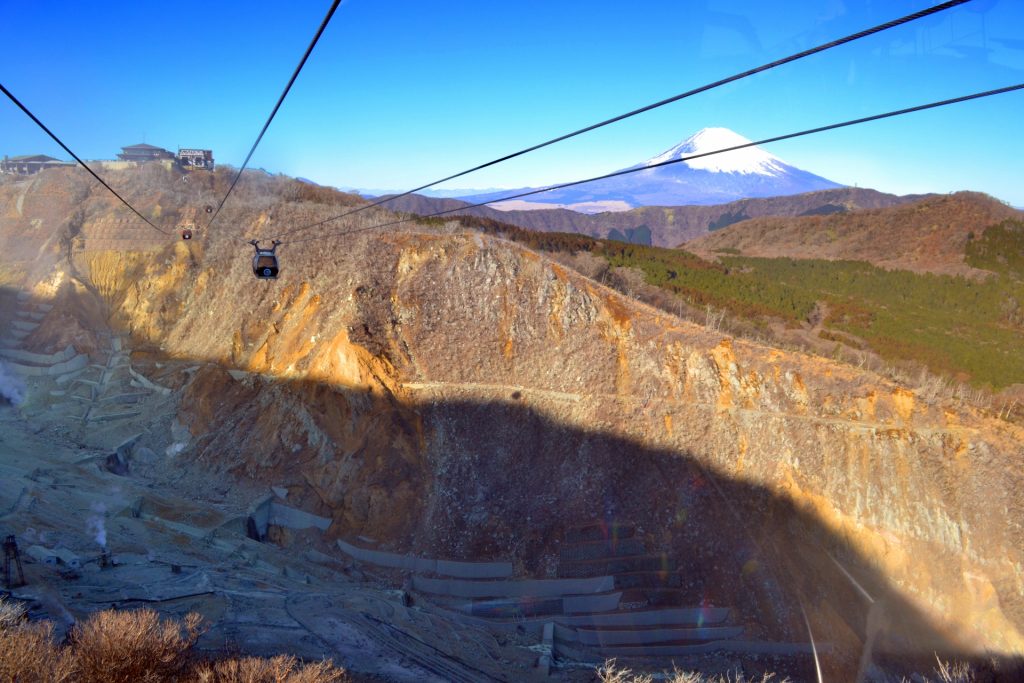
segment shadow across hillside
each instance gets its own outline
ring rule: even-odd
[[[832,644],[822,663],[829,680],[852,680],[866,659],[886,660],[896,673],[932,670],[936,658],[970,661],[993,674],[992,680],[1014,680],[1021,672],[1019,659],[976,657],[968,635],[935,623],[867,560],[830,531],[814,514],[763,486],[730,477],[709,467],[697,444],[685,452],[655,448],[597,427],[583,427],[558,418],[536,404],[528,388],[485,399],[461,397],[457,388],[399,398],[391,394],[229,372],[201,358],[169,358],[150,348],[140,369],[200,366],[179,376],[179,419],[192,430],[191,440],[178,459],[179,464],[306,490],[295,498],[311,511],[335,520],[327,534],[351,539],[370,530],[385,548],[455,559],[512,559],[521,575],[544,577],[557,571],[557,551],[566,529],[599,521],[612,531],[619,524],[637,524],[649,552],[666,554],[665,572],[681,575],[681,604],[733,606],[749,638],[790,642],[808,642],[808,623],[816,641]],[[151,432],[142,438],[159,446],[168,436]],[[5,290],[0,299],[10,305],[14,292]]]
[[[438,401],[416,405],[427,434],[427,450],[435,471],[434,495],[450,502],[424,517],[416,532],[417,541],[424,549],[469,559],[512,557],[531,575],[542,577],[557,555],[557,545],[567,528],[600,519],[612,530],[617,522],[642,527],[649,552],[667,552],[669,570],[681,573],[684,603],[735,606],[751,638],[808,642],[804,609],[816,641],[830,641],[835,649],[826,666],[844,681],[855,671],[868,640],[876,653],[893,655],[920,671],[931,671],[936,653],[942,658],[967,659],[970,637],[938,625],[916,608],[891,581],[822,524],[814,514],[764,487],[732,478],[709,467],[698,450],[676,451],[655,449],[610,433],[561,423],[529,405],[529,397],[510,392],[507,400],[490,402]]]
[[[328,535],[349,540],[369,535],[387,549],[461,560],[512,559],[520,576],[545,577],[557,573],[559,547],[567,529],[601,521],[612,535],[617,525],[635,524],[642,532],[648,553],[666,553],[665,571],[681,576],[681,604],[734,606],[747,638],[808,643],[808,621],[815,640],[833,646],[822,661],[827,673],[851,681],[867,646],[878,657],[901,662],[903,672],[932,670],[936,658],[966,660],[989,667],[988,659],[972,657],[972,635],[936,623],[913,604],[899,588],[808,511],[763,486],[732,478],[711,468],[698,450],[678,451],[653,448],[598,428],[587,429],[561,421],[533,404],[530,390],[509,390],[507,396],[481,400],[435,395],[406,399],[304,381],[283,381],[257,375],[233,376],[217,366],[205,365],[182,387],[181,421],[194,429],[202,425],[182,459],[217,472],[307,491],[288,498],[334,520]],[[330,437],[326,449],[308,443],[313,433]],[[1005,658],[998,667],[1009,672],[1014,663]]]

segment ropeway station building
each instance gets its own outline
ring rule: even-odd
[[[107,170],[119,170],[133,168],[146,163],[159,162],[169,170],[175,167],[180,170],[190,171],[201,170],[214,170],[215,164],[212,150],[192,148],[179,148],[177,154],[160,147],[143,143],[123,147],[116,160],[98,160],[94,163]],[[9,156],[4,155],[0,163],[0,174],[17,175],[32,175],[45,169],[76,165],[72,162],[66,162],[47,155],[36,154],[32,155]]]
[[[171,161],[183,170],[214,170],[215,166],[212,150],[191,148],[179,148],[177,154],[165,149],[151,145],[142,143],[123,147],[121,152],[118,156],[119,160],[140,163],[144,163],[152,161]]]
[[[72,165],[68,162],[64,162],[47,155],[37,154],[35,155],[23,155],[11,157],[6,155],[0,161],[0,173],[14,175],[32,175],[44,169]]]

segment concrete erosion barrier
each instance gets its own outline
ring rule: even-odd
[[[730,612],[728,608],[708,607],[710,608],[674,608],[655,610],[632,610],[627,612],[612,614],[592,614],[558,618],[559,622],[569,626],[580,627],[615,627],[680,626],[700,626],[706,624],[720,624],[728,618]]]
[[[85,368],[88,364],[88,356],[82,354],[75,357],[67,361],[48,366],[26,365],[20,363],[12,362],[7,363],[7,366],[22,376],[49,376],[60,375]]]
[[[312,514],[299,509],[271,502],[269,524],[295,529],[317,528],[322,531],[326,531],[332,523],[331,519]]]
[[[48,368],[37,366],[28,366],[13,362],[9,362],[5,365],[12,371],[23,377],[36,376],[43,376],[47,374]]]
[[[544,598],[538,599],[528,598],[516,599],[507,599],[483,600],[472,601],[461,607],[462,610],[473,616],[496,618],[507,618],[530,617],[541,615],[550,615],[561,614],[563,610],[563,603],[561,598]]]
[[[598,593],[605,593],[614,590],[614,577],[610,576],[575,579],[547,579],[512,581],[491,580],[481,581],[450,579],[437,579],[414,575],[413,580],[413,588],[423,592],[467,598],[510,597],[556,597],[575,594]]]
[[[81,354],[67,361],[50,366],[47,374],[52,375],[60,375],[64,374],[85,368],[88,364],[88,356]]]
[[[622,591],[604,594],[594,595],[571,596],[563,598],[563,611],[567,614],[578,614],[583,613],[606,612],[618,609],[621,599]]]
[[[781,656],[812,654],[814,649],[810,643],[794,643],[759,641],[719,640],[705,643],[688,645],[660,645],[614,646],[600,648],[600,652],[603,657],[664,657],[706,654],[720,651],[741,654],[761,654]],[[556,637],[556,650],[567,656],[584,656],[585,653],[560,644]],[[816,643],[816,649],[819,654],[832,652],[832,643]]]
[[[171,393],[171,389],[160,385],[153,382],[129,366],[128,369],[130,376],[142,387],[166,396]]]
[[[659,644],[683,641],[701,641],[730,639],[742,635],[743,627],[708,627],[704,628],[649,628],[634,630],[601,630],[577,629],[577,636],[581,644],[592,646],[646,645],[651,644]]]
[[[439,574],[445,576],[470,579],[499,579],[512,577],[513,569],[511,562],[470,562],[442,560],[361,548],[338,539],[337,544],[342,551],[358,560],[372,564],[415,572]]]
[[[254,530],[260,539],[265,538],[269,524],[296,530],[315,528],[325,531],[331,525],[332,519],[323,517],[274,502],[274,494],[268,494],[255,501],[249,508],[248,517],[252,522]]]
[[[541,617],[569,627],[638,626],[698,626],[708,623],[718,623],[706,619],[702,622],[686,621],[693,609],[652,610],[643,612],[635,619],[626,613],[606,614],[619,608],[622,593],[618,591],[611,593],[549,598],[536,598],[530,597],[465,600],[461,598],[437,596],[434,603],[470,616],[491,619],[516,619],[518,624],[530,619]],[[720,621],[725,619],[725,615],[714,614]],[[726,615],[728,610],[722,609]]]
[[[69,361],[76,356],[76,352],[73,346],[68,345],[64,350],[50,354],[44,354],[25,351],[14,349],[0,349],[0,356],[11,360],[40,365],[52,365],[58,363]]]

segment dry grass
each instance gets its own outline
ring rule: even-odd
[[[789,679],[777,679],[774,673],[765,674],[756,679],[748,679],[741,671],[723,675],[708,676],[697,672],[688,672],[675,669],[671,674],[667,673],[659,676],[659,680],[663,680],[667,683],[788,683]],[[605,662],[596,672],[598,679],[601,683],[653,683],[655,679],[654,675],[649,674],[635,673],[629,669],[619,667],[614,659]]]
[[[17,626],[22,622],[25,616],[25,611],[23,607],[18,604],[8,602],[0,598],[0,631]]]
[[[75,658],[72,650],[55,645],[52,638],[52,625],[47,622],[42,623],[22,623],[10,626],[6,625],[0,626],[0,681],[15,681],[29,683],[60,683],[77,680]]]
[[[1021,669],[1017,668],[1007,677],[995,677],[995,672],[999,670],[999,663],[994,660],[987,663],[983,661],[972,664],[962,661],[944,661],[936,655],[937,664],[931,675],[927,676],[916,674],[910,679],[903,677],[899,683],[979,683],[983,681],[1002,680],[1020,680]]]
[[[330,662],[321,662],[314,664],[303,664],[293,657],[283,655],[268,659],[252,657],[224,660],[203,664],[195,670],[195,682],[203,683],[340,683],[349,679],[344,671],[334,668]]]
[[[939,659],[937,668],[935,672],[938,676],[941,683],[971,683],[974,679],[970,668],[965,662],[944,662]]]
[[[201,658],[194,652],[194,646],[204,631],[200,615],[190,613],[183,620],[163,619],[152,610],[98,612],[72,631],[66,645],[56,645],[53,640],[52,625],[48,622],[27,622],[20,607],[0,600],[0,681],[63,683],[160,683],[164,682],[213,683],[343,683],[350,680],[346,673],[328,661],[305,664],[290,655],[267,659],[248,657],[213,660]]]
[[[132,611],[105,611],[96,614],[72,632],[71,641],[80,680],[84,683],[131,683],[135,681],[157,681],[174,679],[183,675],[192,665],[190,653],[202,632],[200,615],[192,613],[186,616],[183,623],[160,619],[156,612],[149,610]]]

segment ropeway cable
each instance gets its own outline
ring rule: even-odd
[[[390,226],[416,220],[454,214],[496,203],[612,178],[733,151],[828,131],[945,106],[1007,93],[1024,89],[1024,83],[934,102],[818,127],[707,152],[696,154],[639,167],[627,169],[585,179],[555,185],[539,189],[531,190],[460,207],[392,221],[377,225],[320,235],[288,241],[293,244],[346,235]]]
[[[803,602],[798,593],[797,598],[800,609],[809,637],[817,679],[818,683],[823,683],[823,676],[817,646],[809,620]]]
[[[830,49],[946,10],[971,0],[950,0],[934,6],[783,58],[673,96],[551,139],[404,192],[381,199],[346,212],[320,221],[301,226],[277,235],[280,238],[317,227],[412,194],[439,184],[500,163],[637,115],[719,87],[777,67]]]
[[[0,90],[38,126],[48,135],[103,186],[152,229],[169,237],[170,233],[156,226],[125,199],[99,176],[38,118],[17,98],[4,86],[0,83]]]
[[[207,232],[219,214],[226,201],[232,192],[260,142],[313,50],[339,5],[342,0],[333,0],[331,6],[297,66],[246,157],[242,165],[237,172],[225,195],[221,200],[206,227]]]

